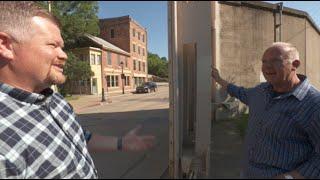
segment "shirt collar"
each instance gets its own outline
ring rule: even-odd
[[[306,76],[299,74],[297,74],[297,75],[301,82],[300,83],[300,84],[291,91],[289,92],[274,98],[275,99],[280,99],[288,97],[292,95],[296,97],[301,102],[306,95],[311,86],[310,82],[309,81]],[[268,82],[267,90],[272,91],[272,85],[269,83]]]
[[[8,95],[13,98],[23,102],[34,104],[35,103],[40,103],[46,100],[46,98],[52,95],[53,94],[53,90],[49,88],[44,89],[40,94],[36,93],[32,93],[24,90],[13,87],[7,84],[3,83],[0,82],[0,92],[4,93]]]

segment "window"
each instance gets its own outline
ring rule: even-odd
[[[143,72],[145,72],[145,62],[142,62]]]
[[[138,46],[138,54],[140,54],[140,46]]]
[[[78,83],[79,86],[85,86],[85,81],[83,80],[79,80]]]
[[[118,81],[119,83],[119,76],[114,76],[115,78],[115,86],[118,87],[119,86]]]
[[[138,32],[138,40],[140,40],[140,32]]]
[[[145,42],[145,35],[143,33],[142,37],[142,41]]]
[[[138,71],[141,71],[141,63],[142,62],[138,61]]]
[[[130,86],[130,76],[127,76],[127,86]]]
[[[136,60],[133,60],[134,65],[133,66],[134,70],[136,70]]]
[[[145,55],[145,50],[146,49],[142,48],[142,53],[144,57]]]
[[[84,61],[84,55],[81,54],[80,57],[80,61]]]
[[[116,56],[118,57],[117,59],[117,63],[120,67],[121,60],[121,56],[120,55]]]
[[[92,54],[90,56],[90,64],[93,65],[95,64],[95,56],[96,55]]]
[[[135,37],[135,31],[134,27],[132,31],[133,37]]]
[[[129,58],[125,57],[125,67],[128,67],[128,59]]]
[[[118,87],[119,86],[118,81],[119,81],[119,77],[116,75],[108,75],[107,77],[106,75],[107,85],[109,87]]]
[[[108,65],[112,65],[111,54],[111,52],[107,52],[107,63]]]
[[[136,52],[136,47],[134,43],[133,46],[133,52]]]
[[[111,35],[111,38],[114,38],[114,29],[111,29],[111,33],[110,31]]]
[[[107,87],[111,87],[111,77],[110,76],[106,76],[107,86]]]
[[[125,76],[124,82],[125,86],[130,86],[130,76]]]
[[[101,65],[101,55],[97,55],[97,64],[100,65]]]

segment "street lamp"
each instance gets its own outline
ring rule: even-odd
[[[123,71],[123,66],[124,64],[122,60],[120,64],[121,65],[122,71],[121,75],[122,83],[122,94],[124,94],[124,85],[125,87],[124,83],[124,79],[125,77]]]

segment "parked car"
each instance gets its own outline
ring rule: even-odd
[[[154,82],[146,82],[136,88],[136,93],[148,93],[154,91],[152,92],[156,92],[157,88],[157,84]]]

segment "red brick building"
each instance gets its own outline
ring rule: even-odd
[[[94,75],[91,79],[84,82],[75,83],[76,88],[73,88],[73,93],[78,94],[102,94],[102,87],[105,92],[112,92],[131,91],[134,87],[133,73],[132,69],[130,54],[116,46],[98,37],[90,35],[86,35],[86,40],[80,49],[80,47],[72,50],[73,53],[78,56],[78,59],[82,61],[86,61],[90,63],[91,69],[94,73]],[[121,78],[121,74],[124,74],[124,79]]]
[[[100,37],[105,40],[122,49],[130,54],[130,60],[128,63],[130,68],[132,66],[132,75],[134,83],[134,87],[142,82],[147,81],[148,68],[147,61],[147,32],[145,28],[140,25],[134,20],[129,16],[125,16],[121,17],[103,19],[100,19],[99,25],[100,27]]]

